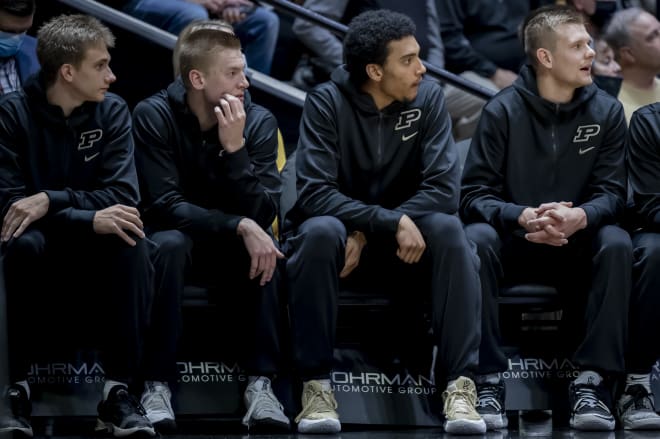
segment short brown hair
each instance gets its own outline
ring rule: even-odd
[[[178,56],[179,72],[187,89],[191,86],[189,75],[190,71],[194,69],[201,70],[207,70],[209,61],[209,54],[221,51],[225,49],[236,49],[240,50],[241,46],[239,38],[218,21],[210,20],[211,21],[198,23],[194,26],[186,33],[182,33],[177,41],[178,53],[173,56]]]
[[[554,49],[556,41],[556,30],[559,26],[571,24],[585,25],[585,20],[582,14],[573,8],[568,6],[556,6],[552,5],[540,8],[530,13],[524,22],[522,34],[524,47],[526,55],[533,66],[537,66],[536,51],[541,48]]]
[[[79,66],[89,48],[103,45],[108,48],[114,47],[115,39],[111,31],[96,18],[85,15],[60,15],[45,23],[39,30],[37,36],[37,56],[41,66],[42,74],[48,85],[55,82],[60,67],[65,64]]]
[[[174,48],[172,58],[174,75],[175,77],[179,76],[181,72],[180,61],[180,55],[182,42],[187,40],[190,34],[202,29],[215,29],[228,32],[229,33],[234,34],[233,26],[224,20],[214,19],[212,20],[196,20],[190,23],[180,32]]]

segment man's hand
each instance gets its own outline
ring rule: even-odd
[[[285,257],[276,246],[270,236],[254,221],[248,218],[243,218],[239,223],[237,230],[237,234],[242,237],[245,246],[251,259],[251,264],[248,278],[253,279],[261,274],[260,285],[263,286],[271,280],[277,265],[277,260]]]
[[[223,10],[229,2],[229,0],[186,0],[192,3],[198,4],[202,6],[211,14],[221,14]]]
[[[556,224],[555,228],[567,238],[571,236],[579,230],[586,228],[587,224],[587,219],[585,211],[581,208],[573,208],[572,202],[561,202],[557,203],[547,203],[540,205],[537,211],[539,216],[538,223],[544,219],[551,218]]]
[[[513,84],[513,83],[517,78],[517,74],[512,71],[505,69],[498,68],[490,79],[499,89],[502,89],[509,86]]]
[[[137,242],[126,233],[127,230],[137,236],[141,239],[145,237],[143,230],[143,224],[140,218],[139,212],[136,208],[118,204],[98,211],[94,214],[93,223],[93,229],[96,234],[115,234],[131,246],[135,246]]]
[[[569,243],[563,233],[556,229],[558,224],[556,219],[551,217],[539,217],[538,208],[525,208],[518,219],[518,223],[528,232],[524,237],[531,242],[539,244],[545,244],[555,246],[560,246]]]
[[[346,244],[345,255],[345,264],[340,274],[340,278],[346,278],[359,264],[361,253],[366,243],[366,237],[362,232],[356,231],[348,236]]]
[[[396,238],[398,245],[397,255],[403,262],[411,264],[416,263],[421,259],[426,247],[425,242],[419,230],[412,220],[407,215],[403,215],[399,222],[396,234]]]
[[[219,101],[219,105],[213,108],[218,121],[218,134],[220,143],[226,152],[230,153],[234,153],[244,146],[244,139],[243,135],[245,124],[246,115],[243,104],[237,97],[226,93]]]
[[[13,203],[8,210],[3,221],[0,237],[1,241],[5,242],[12,238],[18,238],[30,224],[46,215],[48,211],[50,200],[44,191],[19,200]]]

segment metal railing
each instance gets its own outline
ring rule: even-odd
[[[59,0],[60,2],[83,12],[97,17],[106,22],[124,29],[166,48],[173,49],[176,42],[176,36],[161,29],[134,18],[122,12],[93,0]],[[298,106],[302,106],[305,99],[306,93],[288,84],[248,68],[251,82],[254,86],[283,100]],[[347,26],[286,0],[259,0],[280,11],[312,22],[329,30],[341,38],[346,34]],[[467,92],[487,100],[496,93],[491,90],[461,77],[428,62],[424,61],[427,70],[427,74]]]
[[[173,49],[177,40],[177,36],[128,15],[122,12],[93,0],[58,0],[62,3],[85,13],[96,17],[105,22],[129,31],[165,48]],[[248,73],[252,85],[276,97],[293,104],[302,107],[305,99],[306,93],[283,82],[249,68]]]
[[[323,27],[336,34],[338,37],[343,38],[347,30],[347,26],[336,22],[324,16],[286,0],[260,0],[260,2],[268,4],[281,11],[299,18],[306,20]],[[494,91],[452,73],[426,61],[424,61],[428,74],[467,92],[487,100],[495,95]]]

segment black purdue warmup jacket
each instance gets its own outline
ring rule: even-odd
[[[307,96],[301,121],[296,163],[298,200],[288,218],[297,225],[309,217],[327,215],[337,217],[350,231],[377,232],[396,232],[400,218],[404,213],[413,219],[435,212],[452,214],[457,211],[459,190],[459,168],[449,120],[441,88],[434,82],[422,80],[415,99],[409,103],[394,102],[379,112],[371,96],[356,89],[349,80],[348,74],[342,66],[332,73],[332,80],[319,86]]]
[[[503,90],[485,106],[469,151],[463,175],[460,212],[465,223],[486,222],[501,231],[519,229],[517,220],[525,207],[535,207],[545,202],[572,201],[574,207],[583,207],[587,216],[588,228],[614,223],[623,211],[626,197],[626,174],[624,160],[624,150],[626,127],[622,106],[617,100],[592,84],[576,90],[572,101],[566,104],[554,104],[539,96],[533,69],[525,65],[513,86]]]
[[[25,85],[23,90],[5,95],[0,98],[0,200],[0,210],[3,219],[13,202],[42,191],[48,195],[50,203],[47,219],[65,226],[74,226],[93,233],[93,219],[95,212],[119,203],[130,206],[138,206],[139,192],[135,166],[130,114],[124,101],[109,92],[101,103],[87,102],[75,109],[69,117],[65,118],[61,108],[48,103],[43,85],[38,76],[33,76]]]
[[[201,131],[197,119],[187,106],[185,88],[180,77],[166,89],[140,102],[133,112],[136,158],[144,204],[145,220],[154,229],[178,229],[192,236],[203,237],[213,233],[226,233],[235,234],[238,224],[243,217],[251,218],[265,229],[269,228],[278,212],[281,184],[276,164],[278,142],[276,120],[268,110],[253,103],[247,91],[244,96],[244,106],[246,111],[245,146],[233,154],[219,154],[223,149],[219,142],[216,126],[205,132]]]

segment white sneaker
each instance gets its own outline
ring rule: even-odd
[[[646,389],[643,385],[637,384],[626,387],[625,391],[621,396],[617,403],[616,410],[619,418],[624,429],[629,430],[660,430],[660,416],[655,411],[653,397]]]
[[[336,411],[337,403],[334,397],[332,390],[326,390],[320,382],[312,380],[304,383],[302,397],[302,410],[295,420],[298,424],[298,432],[303,433],[337,433],[341,431],[341,426],[338,415]]]
[[[466,377],[460,377],[453,382],[442,394],[444,405],[443,413],[445,417],[445,421],[444,426],[445,432],[452,434],[485,434],[487,429],[486,424],[477,411],[476,408],[477,393],[475,384],[472,380]]]
[[[247,386],[244,395],[244,400],[247,410],[242,422],[249,430],[251,427],[266,428],[272,428],[290,430],[290,422],[288,418],[285,414],[282,406],[275,395],[272,390],[270,379],[266,377],[259,377],[255,381]]]
[[[171,430],[176,428],[175,416],[171,404],[171,392],[167,383],[156,381],[146,381],[145,388],[140,401],[146,412],[146,416],[152,424],[158,430]]]

